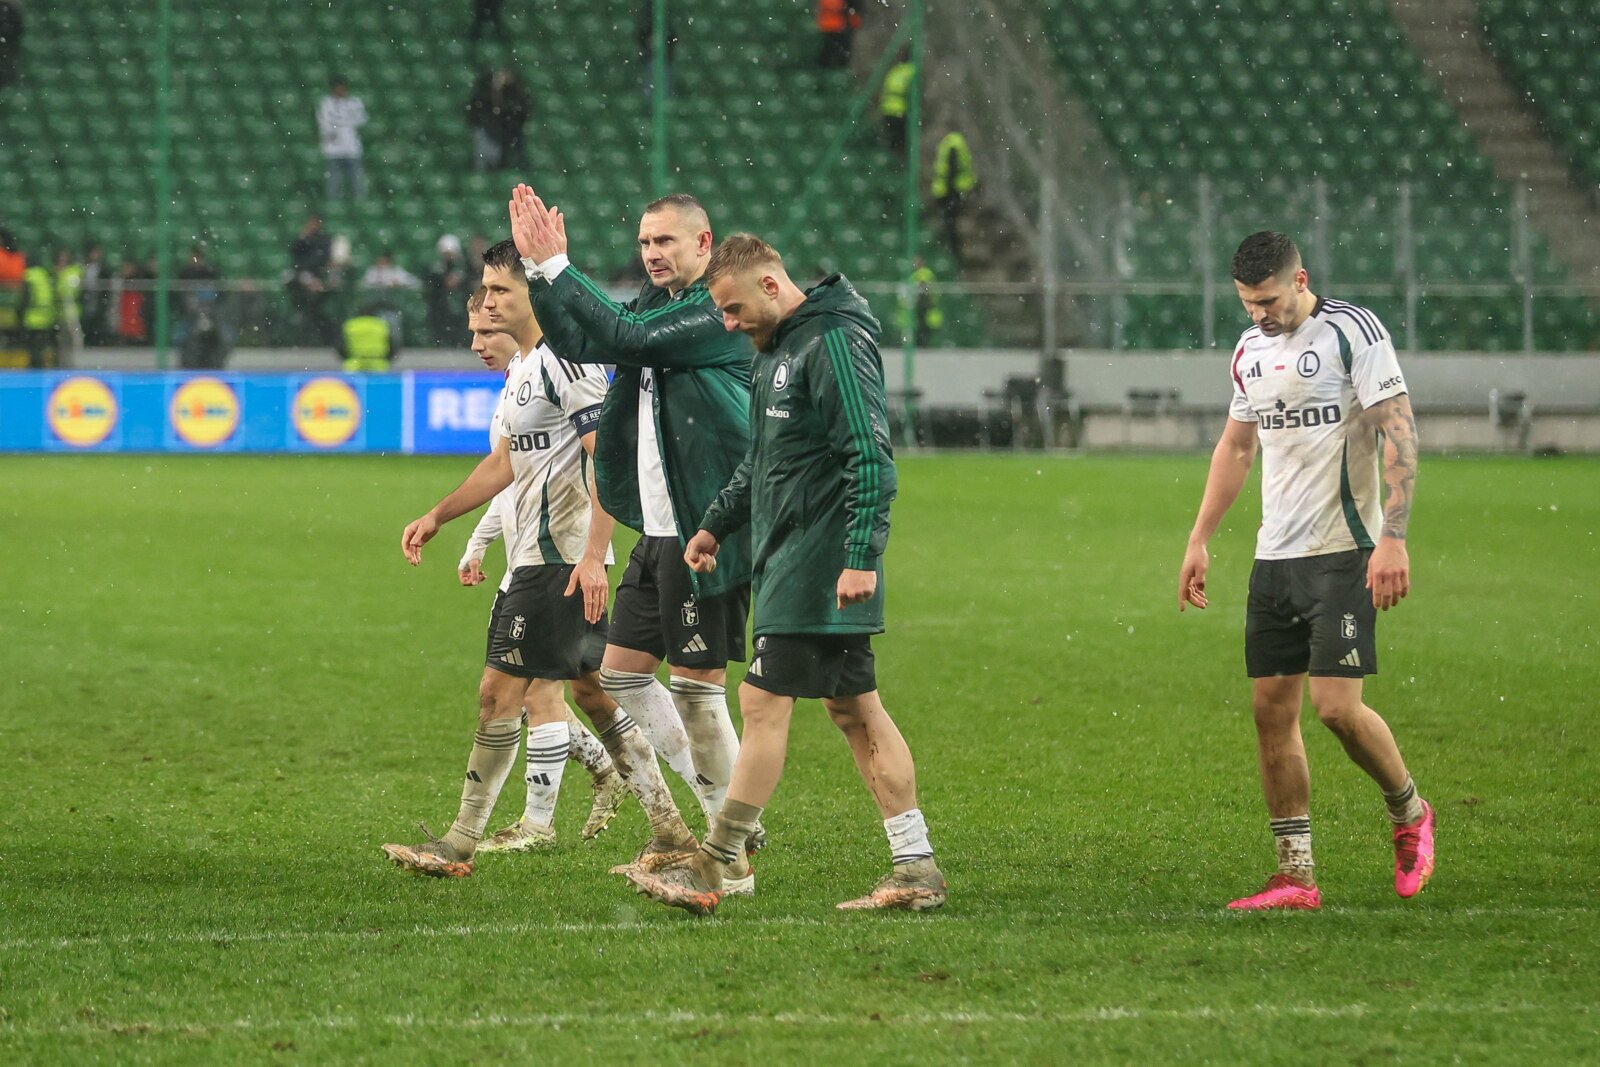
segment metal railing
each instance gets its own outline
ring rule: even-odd
[[[881,321],[886,346],[902,346],[911,323],[924,323],[914,343],[920,348],[1018,348],[1044,352],[1044,339],[1054,333],[1061,348],[1128,349],[1210,349],[1229,345],[1249,324],[1225,277],[1155,278],[1115,275],[1099,279],[1049,278],[1011,282],[914,284],[896,280],[853,280]],[[170,282],[168,306],[177,365],[194,365],[196,349],[297,348],[333,350],[345,318],[368,307],[390,320],[402,349],[465,347],[464,292],[435,300],[422,290],[335,287],[319,294],[290,289],[279,279]],[[1374,306],[1402,350],[1600,351],[1599,293],[1582,286],[1514,278],[1490,281],[1429,280],[1412,273],[1386,281],[1323,284],[1313,275],[1314,290]],[[159,282],[153,278],[88,284],[81,293],[78,321],[88,347],[153,346]],[[1430,332],[1427,323],[1445,320],[1451,310],[1483,304],[1517,316],[1474,345],[1458,326],[1448,333]],[[943,324],[931,327],[925,322],[930,304],[942,312]]]

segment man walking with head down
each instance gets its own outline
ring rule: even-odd
[[[721,813],[700,850],[687,863],[656,872],[635,869],[627,874],[639,892],[661,903],[708,915],[749,870],[744,843],[777,785],[785,761],[789,724],[796,698],[820,698],[846,740],[883,817],[894,869],[866,896],[839,904],[840,909],[932,909],[945,902],[946,890],[915,795],[915,770],[909,749],[878,696],[870,637],[884,630],[882,562],[897,479],[888,434],[878,324],[864,299],[837,273],[805,293],[789,279],[778,252],[757,237],[741,233],[726,240],[712,256],[704,277],[727,330],[746,333],[760,350],[752,380],[750,451],[687,545],[684,560],[700,573],[712,573],[723,541],[748,526],[754,554],[755,655],[739,694],[746,732]]]

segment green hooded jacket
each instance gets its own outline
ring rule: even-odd
[[[884,587],[882,557],[888,538],[890,505],[896,494],[896,473],[889,436],[884,376],[877,343],[881,330],[867,303],[842,275],[834,274],[807,292],[806,301],[778,325],[770,350],[759,353],[751,389],[751,421],[754,431],[749,453],[699,524],[726,546],[730,536],[748,527],[753,538],[754,632],[760,634],[826,633],[831,634],[878,633],[884,629]],[[879,583],[872,599],[839,609],[835,584],[845,568],[876,571]]]
[[[699,517],[732,475],[750,446],[749,404],[752,345],[742,334],[728,332],[703,283],[697,281],[674,296],[647,282],[638,297],[624,305],[614,301],[588,276],[569,264],[553,281],[531,280],[530,295],[537,318],[554,352],[573,362],[615,364],[616,372],[602,407],[594,457],[601,506],[619,522],[642,533],[644,524],[638,482],[638,406],[643,368],[654,372],[654,416],[671,503],[681,544],[698,529]],[[751,582],[750,543],[747,533],[722,547],[715,573],[694,576],[698,593],[709,598]]]

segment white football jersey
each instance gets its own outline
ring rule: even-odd
[[[509,587],[513,568],[512,557],[516,517],[513,486],[501,491],[490,503],[487,510],[493,513],[499,523],[498,528],[507,559],[507,565],[499,587],[502,592]],[[518,359],[508,365],[504,385],[492,417],[489,432],[489,444],[491,452],[501,441],[505,406],[514,393],[513,380],[518,374],[522,360]]]
[[[582,556],[589,534],[591,507],[587,480],[590,463],[579,438],[597,428],[608,379],[603,366],[573,363],[560,359],[544,344],[514,363],[501,407],[500,433],[509,443],[514,479],[506,491],[511,500],[497,503],[503,510],[510,568],[577,562]]]
[[[678,537],[678,531],[667,484],[657,426],[654,398],[655,384],[655,370],[647,367],[641,372],[638,414],[637,474],[645,536]]]
[[[1390,336],[1372,311],[1343,302],[1319,298],[1307,319],[1292,333],[1270,338],[1254,327],[1242,335],[1230,364],[1233,387],[1230,417],[1257,425],[1262,459],[1263,520],[1258,534],[1256,559],[1281,559],[1313,556],[1373,547],[1382,525],[1382,491],[1378,434],[1358,417],[1379,401],[1408,392]]]

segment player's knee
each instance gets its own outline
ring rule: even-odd
[[[847,733],[864,729],[865,722],[861,707],[855,703],[832,700],[825,700],[824,705],[834,725]]]
[[[618,694],[628,692],[648,684],[649,679],[653,676],[630,671],[620,670],[605,664],[601,669],[598,675],[599,686],[612,701],[618,699]],[[575,687],[574,692],[576,698],[577,691]]]
[[[741,701],[740,711],[746,730],[782,727],[786,724],[790,713],[790,705],[781,700]]]
[[[479,722],[497,718],[520,717],[523,713],[523,687],[513,679],[486,674],[479,687]]]
[[[608,694],[598,674],[590,673],[581,676],[571,682],[572,695],[579,708],[592,717],[599,713],[609,713],[616,706],[615,702]]]
[[[480,684],[478,693],[479,713],[480,722],[494,717],[497,706],[497,690],[491,679],[485,678]]]
[[[1336,733],[1344,733],[1350,731],[1359,718],[1362,710],[1361,702],[1341,699],[1313,702],[1319,719],[1323,725]]]
[[[1254,719],[1258,732],[1267,732],[1290,728],[1298,722],[1300,708],[1298,701],[1293,702],[1257,696],[1253,703]]]

